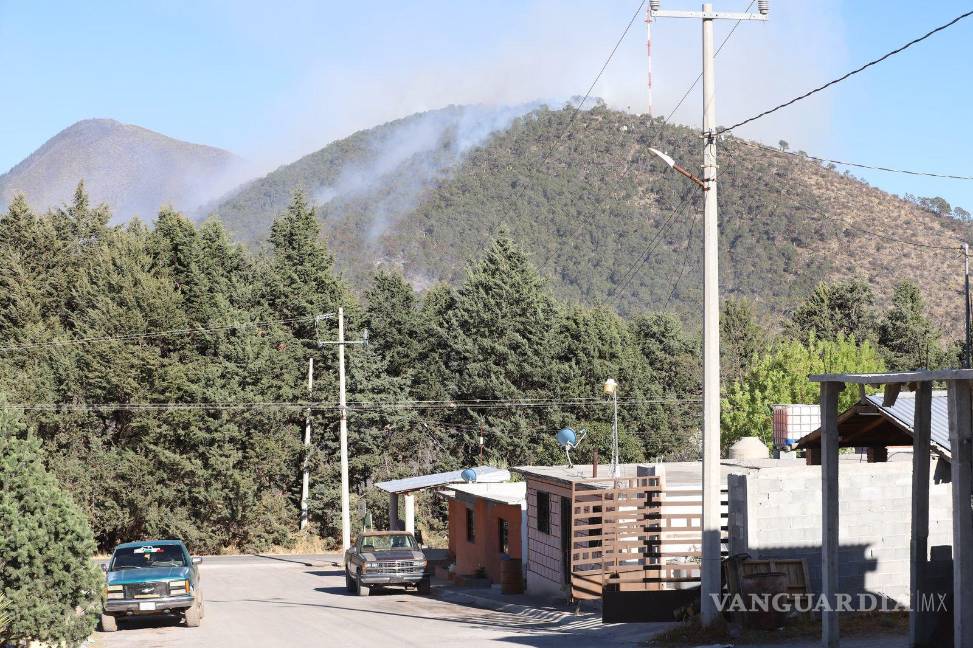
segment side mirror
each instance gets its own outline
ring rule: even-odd
[[[100,565],[102,571],[106,573],[108,572],[108,563],[106,562]]]
[[[414,534],[417,543],[420,547],[424,545],[423,536],[421,530],[416,530]]]
[[[194,564],[199,564],[202,562],[202,558],[197,556],[198,557],[192,557],[191,561],[193,565]]]

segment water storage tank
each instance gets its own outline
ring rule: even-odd
[[[796,404],[782,404],[773,406],[773,430],[774,448],[785,449],[795,446],[800,439],[820,427],[820,409],[818,405]]]
[[[766,445],[756,437],[742,437],[730,447],[728,453],[729,459],[763,459],[769,457],[769,451]]]

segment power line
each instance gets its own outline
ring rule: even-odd
[[[920,248],[950,251],[957,251],[961,248],[957,245],[951,246],[935,245],[898,237],[892,235],[880,233],[865,227],[848,222],[836,216],[826,213],[819,208],[806,203],[796,201],[792,203],[791,209],[797,208],[806,210],[846,228],[850,228],[872,237],[896,243]],[[725,153],[732,158],[732,152],[730,148],[725,148]]]
[[[787,151],[764,144],[741,139],[740,141],[746,145],[796,157],[802,157],[820,162],[823,162],[866,169],[920,176],[948,179],[965,180],[973,180],[973,176],[967,176],[918,171],[899,169],[881,166],[864,164],[819,157],[800,152]]]
[[[241,322],[214,327],[204,328],[186,328],[159,330],[136,334],[126,334],[114,336],[101,336],[58,340],[0,347],[0,352],[20,351],[46,347],[60,347],[78,344],[86,344],[117,341],[130,341],[149,338],[185,336],[252,327],[260,327],[278,324],[287,324],[333,318],[334,314],[249,322]]]
[[[973,9],[934,29],[896,49],[891,51],[876,59],[872,60],[857,68],[843,75],[790,100],[776,106],[726,128],[719,129],[719,133],[728,132],[759,119],[809,97],[849,78],[897,54],[968,17],[973,14]]]
[[[589,98],[595,87],[637,18],[641,14],[642,10],[645,5],[645,0],[642,1],[623,31],[582,99],[575,108],[569,120],[547,152],[541,159],[541,165],[545,164],[547,160],[559,146],[564,137],[571,128],[576,118]]]
[[[690,199],[689,195],[681,201],[679,206],[672,210],[673,212],[660,228],[659,232],[642,255],[625,274],[620,284],[616,284],[608,293],[609,298],[626,290],[631,282],[651,255],[654,245],[668,227],[676,213],[682,209]],[[696,78],[677,103],[660,124],[652,123],[655,130],[654,138],[647,147],[652,146],[662,131],[661,127],[668,123],[673,116],[702,78],[702,71]],[[739,19],[734,25],[714,53],[714,58],[718,55],[733,35],[743,19]],[[748,13],[756,0],[751,0],[744,12]]]
[[[22,411],[79,412],[132,411],[183,411],[187,410],[210,411],[220,411],[266,409],[332,411],[340,410],[340,404],[335,402],[251,402],[242,403],[221,402],[171,402],[167,403],[104,403],[96,404],[74,403],[26,403],[0,404],[0,408]],[[509,409],[607,405],[611,402],[603,398],[580,397],[573,399],[519,399],[480,401],[398,401],[388,402],[358,401],[347,405],[348,411],[405,410]],[[645,399],[638,398],[619,398],[619,404],[636,405],[640,404],[677,405],[702,402],[697,398]]]
[[[663,311],[668,311],[669,305],[675,293],[688,264],[689,252],[693,236],[693,231],[698,218],[698,214],[695,214],[691,222],[687,238],[687,242],[683,257],[683,262],[679,272],[673,284],[665,305]]]

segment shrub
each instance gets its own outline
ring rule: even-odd
[[[7,600],[7,625],[0,633],[0,643],[39,641],[70,646],[78,645],[92,634],[100,604],[102,583],[100,573],[90,559],[96,547],[93,535],[86,518],[41,463],[38,443],[16,437],[0,409],[0,555],[0,595]]]

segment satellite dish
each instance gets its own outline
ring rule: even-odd
[[[576,433],[571,427],[565,427],[557,432],[556,437],[558,444],[564,448],[567,458],[567,468],[573,468],[573,463],[570,454],[570,450],[579,446],[586,436],[587,430],[583,429]]]
[[[461,478],[467,483],[476,483],[477,479],[477,475],[476,471],[472,468],[466,468],[461,473]]]

